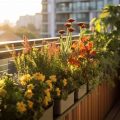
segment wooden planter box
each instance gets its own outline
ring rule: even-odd
[[[74,92],[73,92],[69,94],[67,99],[65,100],[60,99],[62,100],[55,100],[54,103],[54,114],[57,115],[61,115],[63,113],[74,104]]]
[[[46,110],[43,114],[43,116],[38,120],[53,120],[53,106],[52,106]]]
[[[78,100],[82,97],[87,93],[87,88],[86,84],[84,84],[80,86],[80,88],[75,90],[75,95],[74,93],[75,100]]]

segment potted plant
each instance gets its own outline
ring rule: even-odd
[[[69,65],[71,66],[72,72],[72,76],[75,81],[76,85],[75,95],[75,99],[77,100],[79,99],[89,91],[90,89],[90,84],[91,82],[93,86],[93,82],[97,80],[96,79],[98,74],[95,74],[98,72],[97,69],[99,65],[99,62],[96,56],[96,48],[93,42],[92,35],[90,31],[86,29],[87,25],[86,23],[78,23],[78,25],[80,28],[80,35],[78,40],[73,43],[71,47],[72,51],[68,60]]]
[[[114,85],[116,79],[119,79],[119,74],[120,66],[119,68],[120,58],[119,60],[120,54],[120,42],[119,37],[120,39],[120,34],[119,29],[120,31],[120,24],[119,26],[120,20],[119,21],[120,13],[119,15],[120,11],[119,13],[120,6],[116,5],[117,6],[109,5],[104,8],[103,9],[101,13],[97,18],[93,18],[93,20],[91,22],[91,26],[94,33],[93,36],[94,42],[97,47],[97,49],[99,52],[99,69],[100,73],[99,75],[101,80],[105,80],[109,82],[109,83]]]
[[[52,100],[51,93],[52,87],[52,83],[50,83],[48,84],[46,79],[44,75],[40,73],[36,73],[31,75],[29,74],[25,74],[17,78],[19,79],[17,80],[15,80],[16,78],[11,77],[10,75],[3,75],[0,81],[1,86],[0,91],[0,96],[1,100],[0,109],[1,109],[0,118],[1,119],[7,120],[9,116],[9,120],[31,120],[47,120],[49,116],[49,120],[53,120],[53,113]]]
[[[63,35],[65,32],[64,30],[60,30],[59,32],[60,36],[59,42],[60,41],[59,49],[59,53],[57,55],[59,56],[55,57],[58,59],[56,60],[55,61],[55,67],[53,64],[51,69],[53,69],[55,74],[56,74],[57,80],[57,81],[54,85],[54,90],[55,88],[54,95],[54,111],[55,115],[59,115],[63,113],[74,104],[74,81],[71,74],[71,70],[68,64],[68,59],[71,52],[72,38],[72,33],[74,30],[73,26],[72,28],[72,24],[74,21],[74,19],[68,19],[66,23],[65,24],[66,28],[67,26],[66,35],[67,36],[63,36]]]

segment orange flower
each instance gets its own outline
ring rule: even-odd
[[[78,41],[77,41],[72,44],[71,49],[76,49],[78,45]]]
[[[80,66],[80,62],[74,58],[73,59],[72,57],[68,59],[68,62],[72,65],[74,65],[79,67]]]
[[[89,51],[93,48],[93,42],[88,42],[88,44],[86,46],[86,50]]]
[[[53,56],[58,55],[59,51],[59,46],[56,46],[58,45],[54,42],[48,45],[48,54],[51,59],[51,56],[55,55]]]
[[[91,58],[92,56],[93,58],[96,54],[96,51],[94,50],[90,51]]]
[[[79,47],[80,51],[85,51],[85,46],[83,42],[79,42],[79,45],[80,49]]]
[[[24,48],[24,53],[27,54],[32,48],[29,43],[28,38],[25,36],[23,36],[23,42],[24,40],[23,44]]]
[[[89,40],[90,38],[90,36],[88,34],[87,36],[83,36],[81,39],[82,42],[85,42]]]

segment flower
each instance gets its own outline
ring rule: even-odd
[[[88,35],[86,36],[82,36],[81,41],[84,42],[88,41],[90,38],[90,36]]]
[[[50,89],[47,89],[44,91],[47,97],[49,102],[51,101],[51,98]]]
[[[70,26],[71,28],[71,23],[70,22],[66,22],[64,25],[69,28]]]
[[[93,57],[96,55],[96,51],[95,50],[91,50],[93,51],[90,51],[90,56]]]
[[[37,80],[39,80],[43,82],[45,79],[45,75],[44,75],[40,73],[37,73],[33,74],[33,77]]]
[[[64,34],[65,32],[65,30],[59,30],[58,33],[60,34]]]
[[[75,21],[74,19],[70,18],[66,21],[71,23]]]
[[[27,84],[27,89],[31,90],[34,89],[34,85],[33,84],[29,84],[28,86]]]
[[[4,80],[1,80],[0,78],[0,88],[2,88],[6,85],[5,84]]]
[[[25,36],[23,36],[23,42],[24,40],[23,44],[24,48],[24,53],[27,54],[32,48],[30,45],[30,44],[27,37]]]
[[[52,81],[51,80],[47,80],[46,82],[50,88],[51,91],[52,88]]]
[[[78,67],[80,66],[80,62],[74,58],[72,57],[71,56],[68,60],[69,64],[74,65]]]
[[[68,29],[70,33],[71,32],[75,31],[75,29],[71,27],[71,28]]]
[[[63,85],[66,86],[67,84],[67,79],[64,79],[63,81]]]
[[[27,109],[26,108],[26,104],[25,104],[21,101],[22,102],[17,102],[17,110],[21,113],[25,112]]]
[[[30,74],[27,74],[23,75],[20,79],[21,86],[22,85],[26,85],[27,82],[30,81],[31,77]]]
[[[26,102],[28,102],[28,106],[31,110],[33,107],[33,102],[29,100]]]
[[[33,94],[32,90],[30,90],[28,89],[25,93],[25,97],[27,97],[28,99],[32,99],[30,98],[34,95]]]
[[[73,43],[71,47],[71,49],[75,50],[76,49],[78,45],[78,41],[77,41],[73,42]]]
[[[78,22],[80,23],[76,24],[82,28],[86,28],[87,26],[88,25],[84,22]]]
[[[90,51],[93,47],[93,42],[91,41],[92,42],[88,42],[85,48],[86,48],[87,51]]]
[[[48,103],[49,101],[47,96],[46,95],[43,101],[43,104],[46,106],[48,106]]]
[[[48,46],[47,53],[48,51],[48,56],[49,60],[53,57],[51,56],[55,56],[55,57],[59,55],[60,49],[56,42],[51,42],[53,43],[49,43]]]
[[[5,89],[1,88],[0,89],[0,95],[1,97],[5,97],[7,93],[7,91]]]
[[[60,96],[61,90],[58,88],[56,88],[57,96]]]
[[[56,75],[51,75],[49,78],[53,81],[51,82],[56,82],[57,80]]]

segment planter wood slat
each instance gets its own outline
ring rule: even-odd
[[[103,120],[108,112],[109,112],[110,109],[113,105],[115,103],[117,94],[116,94],[118,89],[117,88],[117,87],[114,88],[109,86],[106,82],[101,83],[103,84],[97,86],[97,87],[93,89],[81,99],[80,99],[65,112],[61,115],[56,118],[55,120]]]

